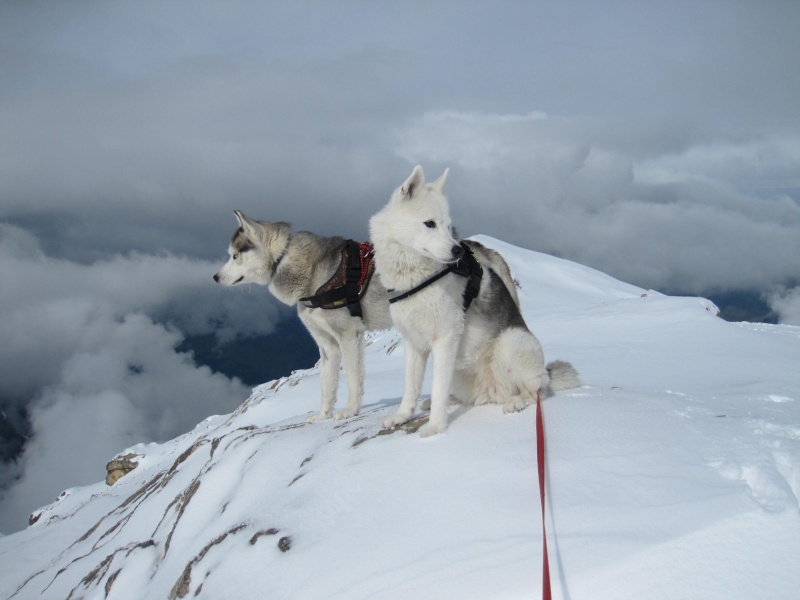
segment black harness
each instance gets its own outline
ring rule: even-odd
[[[336,273],[322,286],[318,289],[315,295],[301,298],[300,302],[305,302],[308,308],[319,308],[327,310],[346,307],[352,316],[363,317],[360,300],[366,292],[374,270],[374,251],[372,245],[368,242],[361,244],[352,240],[347,240],[342,251],[342,260]]]
[[[466,313],[472,301],[479,295],[481,281],[483,274],[483,268],[473,254],[471,249],[462,241],[460,244],[465,253],[454,263],[449,264],[445,269],[408,291],[389,299],[389,303],[394,303],[409,297],[435,282],[450,273],[454,273],[467,279],[466,287],[463,293],[463,308]]]

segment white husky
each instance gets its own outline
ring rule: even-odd
[[[376,271],[389,291],[392,320],[404,337],[406,369],[404,395],[396,413],[382,424],[387,429],[412,419],[420,393],[428,356],[432,353],[433,371],[430,419],[420,434],[427,437],[446,430],[450,396],[464,404],[502,403],[506,412],[521,410],[535,400],[539,392],[545,395],[580,385],[578,374],[568,362],[556,361],[545,366],[542,348],[536,337],[527,328],[507,276],[484,262],[485,248],[473,241],[460,242],[455,239],[447,200],[443,192],[449,170],[435,181],[426,185],[422,168],[417,165],[409,177],[393,194],[388,205],[370,219],[370,234],[375,250]],[[484,266],[448,272],[448,266],[464,263],[473,253]],[[476,278],[480,280],[479,292],[469,306],[465,289],[474,286]],[[441,273],[445,274],[419,290],[420,285]]]
[[[344,249],[351,247],[341,237],[324,237],[305,231],[293,233],[289,224],[253,220],[239,211],[234,211],[239,224],[229,246],[229,260],[214,276],[214,281],[227,286],[249,283],[267,285],[274,296],[287,305],[297,305],[299,316],[319,347],[322,396],[320,414],[308,418],[312,421],[331,418],[343,419],[358,414],[362,402],[364,378],[364,334],[366,330],[387,329],[391,326],[387,293],[377,274],[363,283],[359,305],[363,316],[352,315],[343,298],[335,301],[329,297],[319,303],[326,307],[314,306],[313,296],[323,289],[334,292],[340,289],[338,275],[344,283],[348,255]],[[349,394],[347,408],[333,415],[340,366],[343,360]]]

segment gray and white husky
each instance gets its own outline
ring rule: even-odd
[[[577,372],[568,362],[555,361],[545,366],[541,344],[527,327],[520,310],[509,275],[485,262],[486,248],[473,241],[458,242],[455,236],[444,191],[448,170],[436,181],[426,184],[422,168],[418,165],[407,180],[395,190],[388,204],[370,219],[370,236],[375,250],[376,272],[390,292],[392,321],[404,338],[406,370],[404,395],[396,413],[382,424],[387,429],[412,419],[420,393],[428,356],[432,354],[433,370],[430,419],[420,432],[423,437],[433,435],[446,430],[450,397],[464,404],[502,403],[505,412],[522,410],[537,397],[581,385]],[[471,252],[483,265],[479,291],[467,309],[464,293],[470,279],[449,272],[417,292],[407,294],[464,257]]]
[[[360,302],[363,317],[353,316],[346,307],[333,309],[311,308],[299,300],[314,295],[340,268],[346,241],[340,237],[325,237],[306,231],[292,233],[290,224],[281,222],[274,223],[252,220],[240,211],[234,211],[239,224],[229,246],[229,260],[214,276],[214,280],[223,285],[230,286],[248,283],[266,285],[272,294],[284,304],[298,306],[298,315],[319,347],[322,397],[320,413],[309,418],[313,421],[331,418],[342,419],[358,414],[362,402],[364,382],[364,331],[391,328],[387,293],[377,274],[373,275]],[[333,415],[332,411],[335,404],[340,365],[343,359],[348,395],[347,407]]]

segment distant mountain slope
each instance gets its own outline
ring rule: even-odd
[[[254,386],[266,380],[276,379],[294,370],[312,367],[319,358],[318,348],[296,314],[292,313],[278,324],[275,331],[265,335],[236,340],[225,344],[220,344],[214,335],[193,336],[187,337],[181,345],[175,349],[180,352],[191,352],[196,364],[209,366],[213,371],[223,373],[229,377],[237,377],[247,385]]]

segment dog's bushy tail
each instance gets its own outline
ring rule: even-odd
[[[579,375],[576,369],[568,362],[561,360],[556,360],[546,365],[546,369],[549,373],[550,379],[549,387],[551,392],[556,392],[579,387],[581,383]]]

